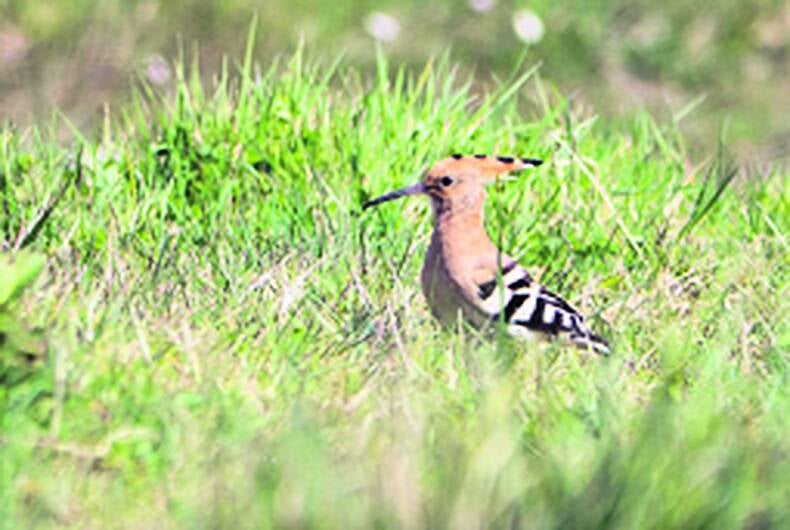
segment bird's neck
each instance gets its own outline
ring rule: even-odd
[[[446,251],[463,251],[471,254],[478,250],[487,251],[492,244],[485,230],[484,223],[484,212],[482,204],[476,207],[452,208],[453,207],[435,210],[434,231],[432,239]]]

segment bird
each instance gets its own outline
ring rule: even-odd
[[[592,331],[579,311],[564,299],[539,283],[516,260],[504,253],[491,241],[484,227],[484,208],[486,197],[486,185],[506,175],[542,165],[543,160],[508,156],[470,155],[455,154],[434,164],[419,182],[369,200],[362,205],[363,210],[406,196],[425,195],[429,196],[433,214],[433,230],[420,276],[423,294],[434,316],[443,324],[452,325],[458,322],[459,315],[477,329],[494,328],[501,322],[508,334],[516,338],[562,340],[582,349],[605,355],[611,353],[607,340]]]

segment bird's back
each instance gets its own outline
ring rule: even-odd
[[[501,322],[512,336],[531,338],[566,338],[575,345],[608,354],[609,349],[605,340],[591,331],[580,312],[561,297],[542,286],[520,265],[512,258],[500,252],[487,236],[482,224],[454,222],[436,223],[421,275],[423,291],[434,315],[443,322],[451,324],[457,321],[459,315],[478,328],[494,326]]]

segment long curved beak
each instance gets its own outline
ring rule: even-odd
[[[362,207],[363,210],[377,205],[392,200],[405,196],[426,193],[426,187],[424,183],[421,182],[416,184],[399,189],[385,194],[364,203]]]

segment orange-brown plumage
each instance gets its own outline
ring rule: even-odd
[[[492,242],[484,230],[485,185],[502,175],[541,165],[541,160],[525,158],[455,155],[435,163],[422,182],[384,195],[365,203],[364,209],[405,195],[426,194],[430,197],[434,215],[434,229],[421,274],[423,292],[434,315],[446,324],[456,321],[459,314],[479,329],[501,320],[513,336],[531,336],[535,333],[546,336],[566,336],[576,345],[591,348],[601,353],[608,353],[606,341],[589,330],[581,314],[561,298],[542,287],[514,260],[500,251]]]

